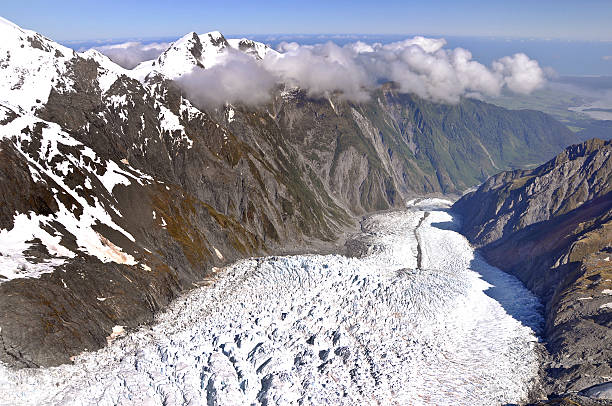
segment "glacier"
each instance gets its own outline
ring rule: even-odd
[[[149,326],[125,333],[120,325],[109,331],[109,345],[100,351],[81,353],[71,364],[52,368],[14,370],[0,365],[0,404],[104,405],[127,404],[150,405],[290,405],[294,404],[373,405],[458,405],[515,403],[524,400],[539,378],[538,337],[542,327],[541,304],[517,279],[487,264],[456,231],[458,219],[448,211],[449,202],[438,199],[412,200],[406,210],[377,213],[364,220],[357,240],[364,249],[359,258],[336,255],[296,255],[245,259],[216,272],[197,288],[181,296]]]

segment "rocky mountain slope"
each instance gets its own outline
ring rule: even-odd
[[[550,380],[549,391],[556,393],[577,391],[611,380],[612,373],[612,278],[612,141],[592,140],[570,147],[550,161],[535,169],[504,172],[490,178],[475,191],[466,195],[452,206],[454,210],[463,215],[462,231],[484,254],[491,263],[517,276],[546,303],[546,342],[551,356],[546,368]]]
[[[242,52],[255,59],[274,51],[248,40],[227,40],[219,33],[187,34],[156,59],[131,70],[123,69],[98,52],[77,53],[38,34],[0,20],[0,167],[0,361],[19,366],[58,365],[85,349],[101,348],[115,326],[133,327],[151,320],[154,313],[183,291],[214,273],[218,267],[243,257],[299,249],[316,242],[333,242],[363,213],[401,206],[407,196],[434,193],[456,193],[501,170],[535,163],[553,155],[574,139],[569,130],[543,113],[507,110],[470,99],[455,105],[440,105],[399,93],[388,83],[364,103],[350,103],[337,93],[316,100],[297,88],[279,86],[269,103],[254,107],[227,104],[216,108],[198,108],[188,100],[173,79],[188,69],[207,69],[228,52]]]

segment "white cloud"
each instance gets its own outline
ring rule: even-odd
[[[229,102],[262,103],[269,99],[271,89],[279,82],[304,89],[311,96],[317,97],[338,91],[344,98],[359,102],[368,99],[370,92],[382,83],[389,81],[396,82],[402,92],[415,94],[423,98],[437,102],[458,103],[462,97],[478,97],[482,95],[497,95],[505,88],[513,92],[525,94],[542,87],[546,80],[546,74],[536,61],[521,53],[496,60],[488,67],[472,59],[472,54],[468,50],[460,48],[446,49],[446,40],[421,37],[414,37],[402,41],[386,44],[368,44],[358,41],[341,47],[331,42],[314,45],[300,45],[296,43],[281,43],[278,48],[280,54],[270,53],[260,62],[233,50],[220,64],[207,69],[196,68],[193,72],[179,79],[188,95],[197,103],[214,104]],[[167,48],[167,44],[144,44],[134,42],[97,48],[123,67],[132,67],[141,61],[154,58]]]
[[[111,45],[106,45],[94,48],[107,56],[113,61],[124,68],[131,69],[141,62],[157,58],[161,53],[169,47],[170,43],[157,43],[143,44],[139,42],[128,42],[124,43]]]
[[[507,56],[493,62],[493,69],[502,76],[505,84],[512,92],[523,94],[528,94],[544,85],[545,81],[545,76],[544,72],[540,67],[537,61],[531,59],[523,53],[519,53],[512,56]]]
[[[207,69],[196,68],[191,72],[180,77],[176,81],[184,90],[188,99],[197,105],[215,106],[219,104],[237,102],[254,105],[268,102],[270,95],[270,91],[276,83],[276,78],[266,70],[253,58],[241,52],[230,50],[228,55],[224,58],[222,62]]]

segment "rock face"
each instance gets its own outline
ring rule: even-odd
[[[255,108],[229,105],[207,110],[194,106],[171,79],[185,69],[205,69],[229,47],[258,59],[271,49],[254,42],[226,40],[220,33],[186,35],[155,60],[131,70],[124,70],[96,51],[79,54],[40,35],[0,19],[0,202],[0,360],[14,366],[44,366],[62,364],[83,350],[102,347],[117,326],[133,327],[151,320],[154,313],[179,294],[210,275],[218,267],[244,257],[297,249],[313,242],[332,242],[363,213],[400,206],[410,194],[455,193],[478,183],[499,170],[535,163],[553,155],[574,139],[568,129],[544,114],[526,111],[509,111],[472,99],[453,106],[437,105],[399,92],[387,84],[360,105],[343,101],[340,94],[323,99],[312,99],[299,89],[279,87],[268,104]]]
[[[504,172],[490,178],[475,191],[463,196],[452,208],[463,216],[462,231],[472,243],[481,248],[488,261],[518,277],[546,303],[546,342],[551,356],[546,368],[550,380],[549,392],[560,393],[582,390],[593,385],[606,383],[612,374],[612,267],[612,141],[592,140],[569,147],[555,158],[536,169]]]

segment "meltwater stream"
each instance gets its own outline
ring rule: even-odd
[[[243,260],[227,268],[215,282],[178,298],[153,324],[114,341],[108,348],[78,356],[73,364],[49,369],[13,371],[0,366],[0,403],[17,404],[260,405],[308,404],[355,405],[461,405],[514,403],[525,398],[538,373],[537,334],[542,322],[539,302],[518,280],[487,264],[473,252],[465,238],[453,230],[455,221],[443,200],[426,200],[408,210],[374,215],[364,222],[361,241],[369,247],[367,257],[349,258],[337,255],[304,255]]]

